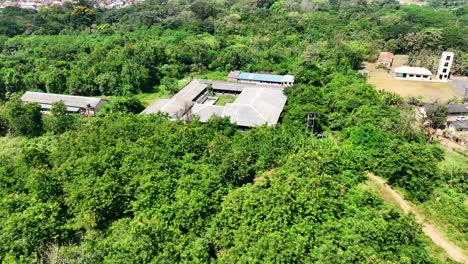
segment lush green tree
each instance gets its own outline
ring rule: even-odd
[[[425,120],[429,120],[431,123],[431,127],[435,129],[440,128],[445,125],[447,118],[448,114],[448,110],[447,106],[442,104],[436,103],[437,104],[433,104],[426,107],[426,115],[427,119]]]
[[[390,147],[387,153],[378,166],[376,170],[379,174],[388,178],[390,184],[394,184],[405,188],[408,192],[407,194],[408,198],[423,201],[427,199],[435,185],[435,181],[440,178],[440,174],[437,165],[441,158],[439,152],[441,151],[434,147],[418,144],[405,143],[397,145],[395,150],[391,151]]]
[[[65,132],[73,127],[75,123],[77,118],[73,115],[67,112],[66,106],[63,101],[53,102],[50,112],[51,116],[46,116],[44,122],[45,129],[55,134],[60,134]]]
[[[120,98],[116,98],[111,100],[111,102],[107,104],[101,109],[99,114],[118,113],[133,113],[137,114],[142,112],[145,108],[141,102],[137,99],[133,97],[122,97]]]
[[[96,17],[96,13],[94,9],[84,6],[80,5],[76,5],[71,15],[71,22],[74,28],[82,28],[88,26],[89,26],[95,21]]]
[[[177,93],[179,89],[177,81],[175,78],[168,77],[164,77],[161,81],[161,85],[168,91],[172,94],[173,94]]]
[[[43,131],[43,124],[42,119],[41,108],[39,104],[33,103],[29,103],[23,104],[19,98],[16,98],[11,100],[5,104],[5,117],[8,123],[10,133],[28,136],[35,136],[40,135]]]

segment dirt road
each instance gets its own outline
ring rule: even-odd
[[[425,223],[422,216],[417,213],[402,197],[398,192],[393,189],[381,178],[369,173],[368,176],[371,180],[380,185],[387,195],[391,197],[393,202],[397,205],[406,213],[410,213],[410,212],[414,214],[417,222],[423,226],[423,231],[427,236],[431,238],[434,243],[446,251],[447,255],[452,259],[461,263],[468,264],[468,257],[464,254],[462,249],[453,244],[448,240],[445,237],[435,226]]]

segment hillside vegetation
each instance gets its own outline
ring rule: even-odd
[[[456,9],[409,6],[401,7],[394,1],[356,1],[257,1],[254,5],[241,1],[230,2],[199,0],[194,2],[152,1],[119,10],[95,10],[83,3],[33,12],[8,8],[0,12],[0,97],[0,145],[0,261],[7,263],[114,263],[237,262],[260,263],[438,263],[413,217],[385,204],[378,195],[361,187],[367,171],[385,177],[389,183],[405,190],[408,198],[418,203],[433,203],[442,187],[460,193],[457,199],[465,200],[464,169],[453,170],[449,181],[443,164],[444,152],[438,144],[429,144],[423,132],[415,129],[412,108],[397,94],[376,91],[357,71],[363,60],[373,58],[381,49],[423,56],[425,50],[453,49],[460,53],[457,71],[463,73],[468,16],[464,7]],[[143,106],[138,97],[148,103],[155,98],[176,92],[180,87],[178,80],[194,76],[218,76],[233,69],[295,74],[297,84],[284,90],[289,99],[277,127],[261,127],[241,132],[226,119],[214,118],[204,125],[196,119],[188,123],[168,121],[164,116],[138,116]],[[17,96],[27,89],[70,94],[117,96],[111,104],[95,117],[87,118],[66,113],[63,104],[55,104],[50,115],[41,115],[37,104],[20,104]],[[329,135],[320,139],[306,129],[306,116],[311,110],[317,114],[314,132]],[[462,202],[452,225],[462,231],[466,207]],[[411,47],[408,39],[417,39]]]

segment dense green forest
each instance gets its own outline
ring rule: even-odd
[[[284,263],[436,263],[440,261],[427,251],[427,244],[415,219],[386,204],[374,193],[361,187],[368,170],[384,177],[393,185],[406,191],[407,197],[416,203],[432,203],[441,186],[448,186],[446,205],[454,216],[450,222],[458,233],[466,235],[466,169],[449,170],[438,164],[444,159],[444,151],[439,145],[430,143],[423,132],[416,128],[412,107],[399,95],[377,91],[356,71],[363,60],[373,60],[381,49],[410,54],[420,62],[429,53],[449,49],[457,52],[456,73],[467,74],[468,10],[466,6],[403,7],[393,0],[374,1],[370,5],[363,1],[196,1],[149,1],[123,9],[98,10],[83,2],[33,11],[8,8],[0,11],[0,135],[0,234],[0,261],[7,263],[149,263],[199,262]],[[284,90],[289,99],[278,127],[258,127],[241,133],[226,119],[214,118],[205,125],[195,120],[188,123],[170,121],[163,117],[138,115],[143,106],[133,96],[141,93],[176,92],[178,80],[191,75],[224,73],[233,69],[295,74],[297,84]],[[68,94],[120,96],[95,117],[87,118],[66,113],[63,104],[55,104],[50,115],[41,115],[39,105],[21,103],[17,97],[26,89]],[[318,138],[306,129],[306,113],[316,111],[316,133],[326,133],[329,138]]]

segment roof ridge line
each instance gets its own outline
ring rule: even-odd
[[[249,104],[250,107],[265,120],[266,120],[268,124],[268,121],[266,117],[265,119],[265,115],[264,117],[252,104]],[[260,97],[258,93],[254,96],[256,97],[252,100],[255,100],[253,101],[258,100],[256,99]],[[259,88],[263,90],[266,88]]]

